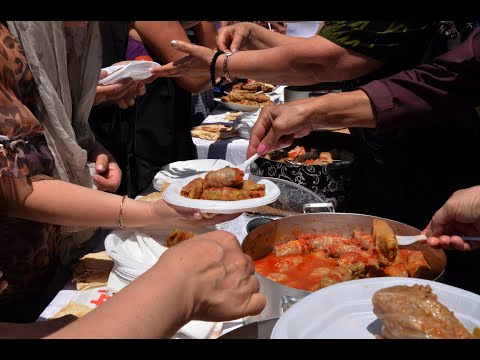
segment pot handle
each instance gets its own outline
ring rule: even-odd
[[[280,307],[282,315],[292,306],[302,299],[290,296],[285,295],[281,297],[281,305]]]
[[[335,213],[335,209],[333,203],[329,202],[325,202],[327,203],[308,203],[303,205],[303,213],[314,213],[331,212]]]

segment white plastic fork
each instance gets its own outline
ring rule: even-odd
[[[427,239],[427,236],[423,234],[419,234],[421,235],[408,236],[404,236],[396,235],[397,240],[399,245],[409,245],[414,243],[418,241],[425,240]],[[480,241],[480,236],[459,236],[465,241]]]
[[[260,154],[256,153],[253,155],[243,163],[235,167],[242,170],[245,172],[249,165],[255,161],[259,156],[259,155]]]

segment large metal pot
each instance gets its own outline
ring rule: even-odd
[[[247,235],[242,244],[242,250],[254,260],[264,257],[272,251],[275,245],[281,244],[296,239],[298,232],[315,233],[334,233],[345,236],[351,236],[353,229],[360,229],[366,232],[371,232],[372,220],[377,217],[368,215],[347,213],[323,213],[315,214],[296,215],[273,221],[255,228]],[[282,285],[256,273],[260,283],[260,292],[267,297],[267,304],[265,308],[259,315],[247,318],[246,322],[260,321],[280,317],[287,308],[295,302],[308,295],[310,292]],[[446,255],[442,249],[435,249],[424,243],[417,243],[404,247],[410,249],[422,251],[432,270],[432,276],[430,280],[442,281],[446,264]],[[385,218],[397,235],[417,235],[420,230],[408,225]]]

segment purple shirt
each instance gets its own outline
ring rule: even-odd
[[[360,87],[369,96],[376,115],[377,128],[411,127],[428,125],[452,115],[460,109],[480,105],[480,28],[476,28],[465,41],[454,49],[434,59],[433,64],[424,64],[412,70],[404,71],[390,77],[380,80],[376,80]]]

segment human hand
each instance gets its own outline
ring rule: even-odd
[[[228,53],[237,51],[248,48],[250,44],[250,38],[252,29],[255,25],[249,22],[237,22],[230,25],[219,28],[217,32],[217,48]]]
[[[196,77],[210,77],[210,63],[214,54],[214,52],[210,48],[193,44],[178,40],[172,40],[171,43],[172,47],[188,54],[188,55],[172,62],[152,69],[151,72],[158,77],[181,77],[185,76]]]
[[[184,227],[194,229],[200,229],[234,219],[240,215],[240,213],[232,214],[217,214],[214,216],[209,216],[196,209],[177,206],[166,203],[162,198],[161,200],[151,203],[155,214],[159,217],[159,224],[173,224],[179,228]]]
[[[427,227],[427,243],[434,247],[441,247],[445,249],[454,249],[462,251],[468,251],[476,249],[480,247],[480,242],[463,241],[462,235],[469,236],[476,236],[480,235],[480,186],[476,186],[454,192],[447,201],[433,216],[430,223]]]
[[[2,275],[3,277],[3,273],[0,269],[0,294],[7,288],[8,284],[6,281],[2,280],[1,279]]]
[[[310,121],[309,116],[310,112],[303,99],[283,104],[263,107],[257,120],[251,130],[249,144],[247,151],[247,158],[258,152],[261,155],[273,150],[279,149],[291,145],[294,139],[308,135],[314,129],[314,125]]]
[[[268,29],[282,34],[286,34],[286,27],[284,22],[279,22],[271,21],[273,22],[260,21],[256,21],[255,23],[265,28],[269,28]]]
[[[238,241],[235,236],[228,232],[222,231],[214,231],[199,235],[187,241],[183,241],[165,252],[155,266],[160,272],[166,269],[174,275],[181,277],[174,282],[183,287],[182,296],[188,320],[221,321],[228,321],[260,313],[265,306],[266,302],[265,296],[259,293],[259,280],[254,276],[255,270],[251,258],[242,251]]]
[[[113,157],[101,144],[97,142],[95,148],[91,154],[91,160],[95,162],[95,166],[97,174],[92,176],[96,182],[99,190],[104,191],[115,192],[120,185],[122,176],[122,172],[120,168]]]
[[[114,102],[122,109],[126,109],[129,107],[134,106],[136,97],[144,95],[146,91],[145,85],[156,79],[156,75],[153,75],[147,79],[139,81],[133,81],[131,78],[123,79],[116,83],[108,85],[97,85],[96,95],[94,101],[94,105],[106,102]],[[101,70],[99,78],[100,80],[108,76],[108,74],[105,70]],[[128,64],[131,61],[123,61],[113,64],[118,65]]]

